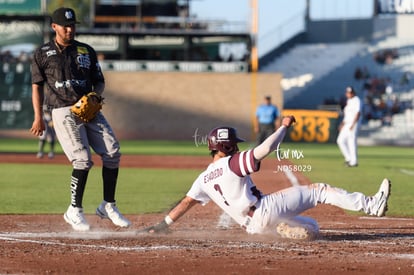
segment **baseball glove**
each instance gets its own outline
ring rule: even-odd
[[[89,122],[90,121],[94,118],[102,108],[103,102],[103,98],[95,92],[91,92],[81,97],[71,108],[72,113],[76,115],[78,117],[85,122]]]

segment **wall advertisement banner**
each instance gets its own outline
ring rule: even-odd
[[[0,10],[2,14],[9,14],[13,15],[17,14],[22,15],[27,15],[40,14],[41,12],[41,0],[0,0]]]
[[[32,54],[35,48],[43,43],[42,28],[42,23],[31,21],[14,21],[10,22],[0,22],[0,129],[21,129],[30,128],[33,120],[33,112],[31,100],[31,79],[30,64]]]
[[[284,110],[282,113],[283,116],[291,115],[295,115],[296,122],[289,130],[289,131],[285,138],[285,141],[296,142],[303,142],[326,143],[332,143],[336,142],[337,133],[337,129],[339,121],[339,113],[334,111],[312,110]]]

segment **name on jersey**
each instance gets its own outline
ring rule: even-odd
[[[207,183],[220,177],[223,175],[223,168],[216,168],[216,169],[208,173],[204,176],[204,183]]]
[[[87,87],[87,81],[85,80],[79,80],[71,79],[73,80],[69,80],[58,82],[60,81],[55,81],[55,88],[57,89],[62,88],[79,87]]]

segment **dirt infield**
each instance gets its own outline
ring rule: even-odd
[[[119,230],[113,227],[107,220],[103,220],[93,215],[86,215],[93,229],[89,232],[83,233],[73,232],[60,215],[0,215],[0,274],[414,274],[414,219],[393,217],[376,218],[363,216],[350,215],[337,208],[329,206],[319,206],[304,213],[318,220],[321,228],[321,235],[316,241],[298,242],[283,240],[270,236],[247,235],[238,225],[230,224],[226,230],[217,226],[221,212],[215,205],[210,204],[204,207],[196,206],[178,222],[173,225],[171,233],[166,235],[154,235],[137,233],[142,227],[153,224],[162,219],[165,214],[127,215],[133,223],[132,228]],[[196,168],[201,170],[209,161],[209,157],[169,157],[125,156],[122,160],[122,167],[158,167],[169,168]],[[264,193],[281,189],[290,185],[289,180],[282,174],[273,172],[274,161],[270,159],[263,162],[262,172],[252,176]],[[48,159],[38,160],[31,156],[20,154],[1,154],[1,161],[22,163],[29,162],[52,162]],[[52,161],[68,163],[63,156],[59,155]],[[297,173],[298,182],[308,183],[308,179]]]

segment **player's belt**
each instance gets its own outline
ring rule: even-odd
[[[253,217],[253,215],[256,209],[256,206],[254,205],[250,207],[248,213],[247,211],[247,215],[250,217]]]
[[[253,217],[255,211],[260,204],[261,198],[261,196],[257,196],[258,198],[257,202],[249,208],[249,212],[248,210],[247,214],[249,217]]]

